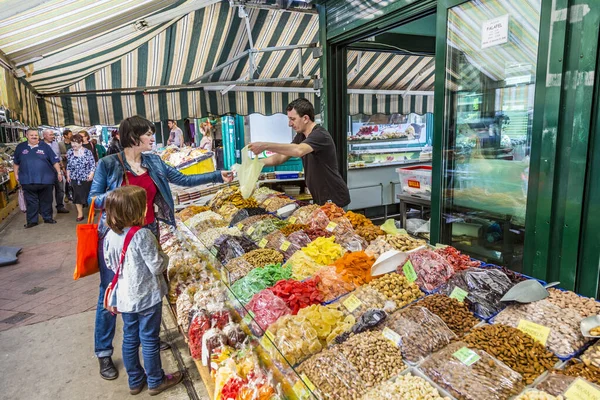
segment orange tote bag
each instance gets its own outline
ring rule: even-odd
[[[94,197],[89,207],[90,207],[87,224],[79,224],[76,229],[77,237],[76,264],[73,276],[74,280],[99,272],[98,259],[98,224],[94,223],[95,211],[94,207],[95,199]]]

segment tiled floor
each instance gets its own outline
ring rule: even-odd
[[[0,331],[20,326],[28,325],[95,309],[98,296],[99,275],[91,276],[74,281],[73,276],[76,246],[75,222],[75,213],[55,215],[58,223],[53,225],[44,224],[28,229],[23,228],[24,216],[18,212],[9,218],[0,231],[0,246],[13,246],[22,248],[18,263],[11,266],[0,267]]]

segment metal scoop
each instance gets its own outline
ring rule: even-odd
[[[523,303],[530,303],[544,299],[550,295],[546,289],[560,284],[560,282],[553,282],[544,286],[538,281],[534,279],[530,279],[525,281],[518,283],[508,290],[504,296],[499,300],[503,302],[512,301]]]

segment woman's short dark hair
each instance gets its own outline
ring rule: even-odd
[[[115,233],[119,234],[123,233],[124,228],[134,226],[143,226],[145,223],[145,219],[147,207],[147,195],[146,190],[138,186],[132,185],[130,186],[121,186],[109,192],[105,201],[106,223]]]
[[[140,144],[140,140],[141,136],[147,134],[149,131],[154,132],[154,124],[148,120],[140,116],[133,116],[123,120],[119,126],[119,132],[121,144],[124,148],[132,147]]]
[[[74,142],[81,144],[83,143],[83,136],[81,134],[77,133],[78,134],[74,134],[71,138],[71,141]]]
[[[288,112],[294,110],[297,112],[300,117],[308,115],[310,120],[313,122],[315,121],[315,112],[313,104],[309,101],[303,98],[299,98],[291,102],[287,107],[286,111]]]

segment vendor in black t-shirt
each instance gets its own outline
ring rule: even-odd
[[[287,110],[289,124],[297,133],[291,144],[282,144],[266,142],[254,142],[248,146],[256,155],[266,151],[278,153],[263,160],[265,166],[272,166],[279,165],[285,162],[291,157],[302,157],[307,186],[316,204],[323,205],[329,200],[341,207],[347,206],[350,202],[349,189],[339,173],[335,145],[331,136],[326,130],[314,122],[315,113],[313,105],[307,100],[300,98],[289,104]]]

